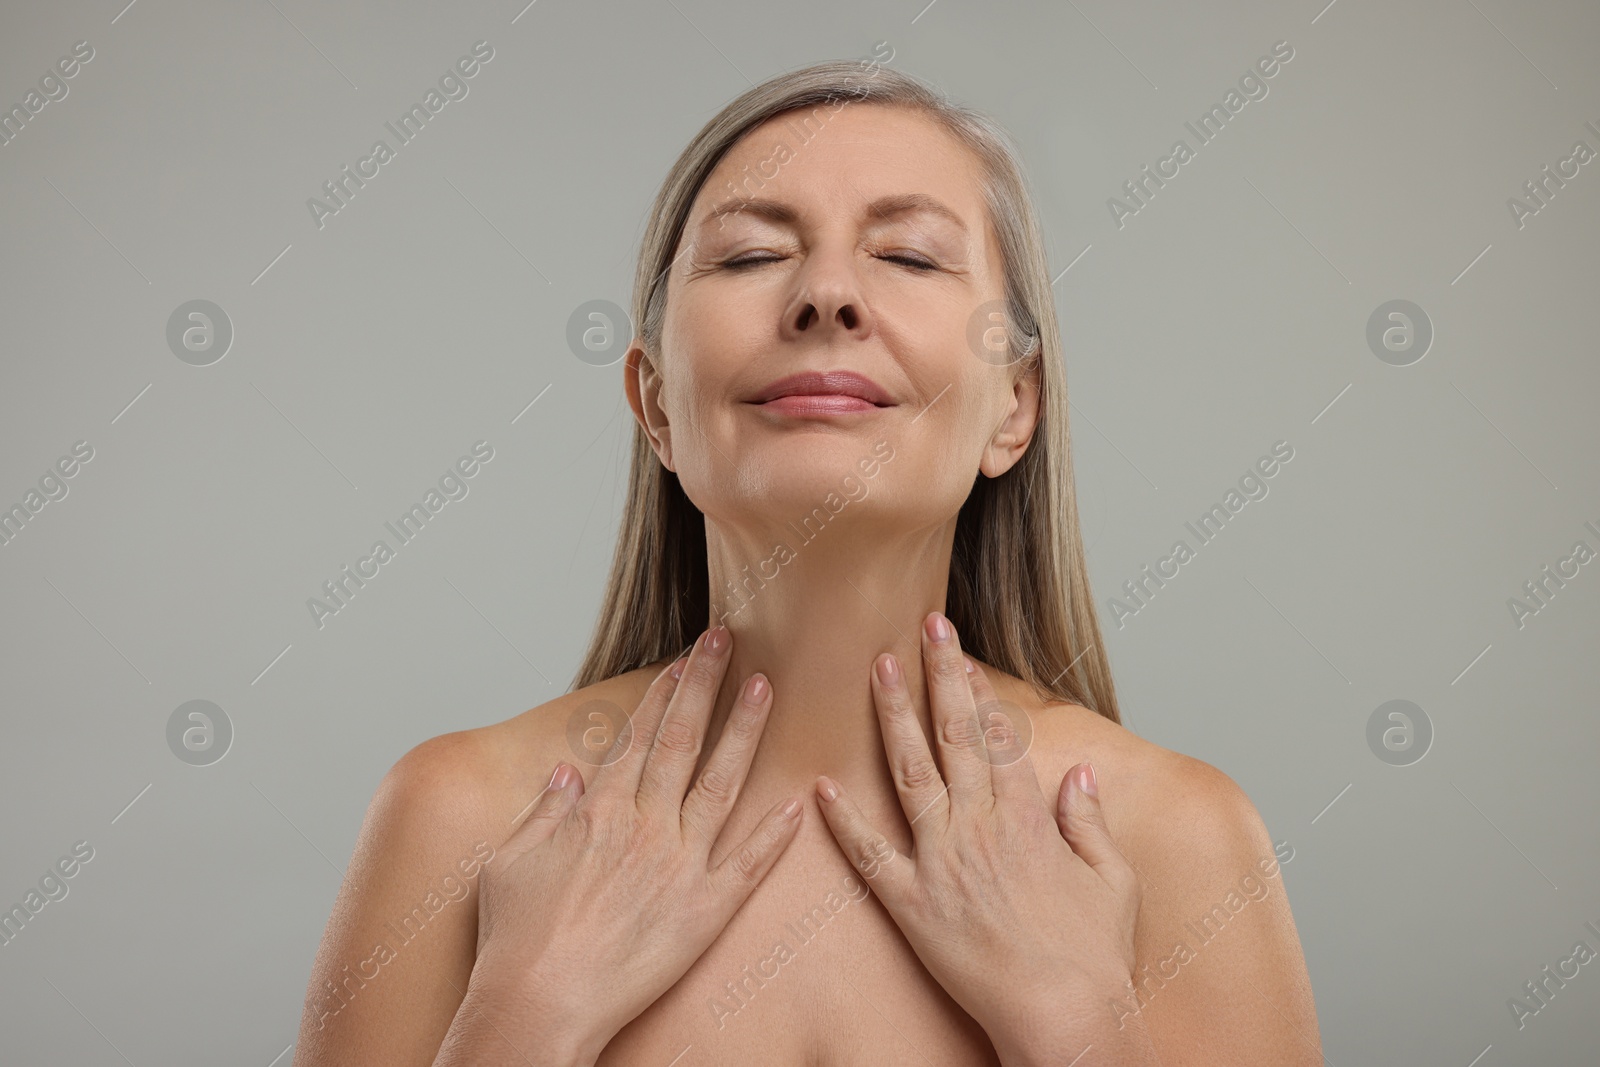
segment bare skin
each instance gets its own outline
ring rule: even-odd
[[[1273,857],[1273,845],[1242,791],[1212,766],[1161,748],[1080,706],[1038,700],[1022,682],[986,666],[998,696],[1029,712],[1035,731],[1031,751],[1045,795],[1054,795],[1070,767],[1092,761],[1110,831],[1139,875],[1142,895],[1135,945],[1137,963],[1174,978],[1146,981],[1141,1015],[1164,1064],[1317,1064],[1319,1039],[1309,983],[1281,877],[1265,877],[1256,863]],[[692,1045],[680,1064],[993,1064],[999,1061],[987,1036],[934,981],[845,857],[818,810],[810,779],[786,775],[759,752],[718,846],[743,837],[775,803],[791,795],[807,796],[797,836],[718,938],[670,990],[618,1033],[598,1064],[668,1063]],[[504,723],[434,738],[405,755],[379,789],[312,975],[313,991],[369,955],[376,942],[397,944],[397,956],[332,1014],[320,1015],[339,1000],[312,999],[295,1053],[297,1066],[356,1062],[431,1065],[467,987],[477,948],[477,892],[442,909],[413,941],[401,947],[385,924],[406,915],[480,841],[498,850],[561,761],[592,781],[597,766],[576,757],[566,738],[569,719],[594,700],[635,707],[667,660],[552,700]],[[1234,892],[1248,873],[1262,889],[1208,945],[1187,929]],[[854,798],[904,843],[910,832],[890,789],[869,796],[857,785]],[[787,942],[793,957],[767,964],[765,985],[750,981],[780,941]],[[1192,962],[1162,964],[1180,941],[1195,950]],[[726,715],[735,687],[730,675],[718,710]],[[743,1003],[728,994],[729,982],[743,986]]]
[[[903,853],[913,840],[885,753],[869,672],[885,651],[899,658],[923,735],[934,736],[918,629],[928,612],[943,610],[957,513],[975,478],[1002,476],[1026,451],[1039,418],[1038,372],[977,359],[966,342],[973,310],[1002,294],[999,248],[983,204],[977,163],[962,145],[923,116],[877,105],[849,105],[754,193],[787,209],[713,216],[744,167],[759,168],[790,128],[780,121],[754,131],[730,151],[698,195],[671,275],[661,353],[629,350],[624,381],[631,407],[660,459],[706,516],[711,589],[736,639],[698,759],[705,766],[745,680],[758,671],[771,681],[772,705],[749,771],[712,854],[735,847],[785,798],[805,799],[795,836],[703,954],[599,1051],[598,1064],[999,1064],[996,1043],[929,971],[876,896],[850,897],[861,881],[817,805],[818,775],[837,781],[864,815]],[[1163,1067],[1320,1064],[1318,1029],[1304,962],[1266,828],[1242,791],[1216,768],[1151,744],[1085,708],[1044,700],[1017,679],[983,665],[997,696],[1021,708],[1034,729],[1029,751],[1044,798],[1057,799],[1069,768],[1093,763],[1106,828],[1139,879],[1133,964],[1144,998],[1073,1009],[1146,1030]],[[502,724],[436,737],[405,755],[378,789],[315,965],[295,1063],[302,1067],[360,1062],[431,1065],[466,993],[479,947],[477,879],[382,965],[357,966],[478,842],[500,850],[561,760],[580,769],[587,789],[596,770],[569,745],[568,724],[596,699],[632,714],[667,660],[557,698]],[[773,413],[749,402],[765,384],[795,371],[844,369],[870,376],[892,400],[870,412],[810,419]],[[743,606],[727,592],[795,535],[783,520],[809,514],[875,454],[881,465],[871,482]],[[557,1018],[540,1018],[541,1040],[515,1046],[506,1063],[568,1063],[573,1041]],[[1221,934],[1202,943],[1189,928],[1226,900]],[[950,211],[890,210],[907,193],[928,196]],[[810,912],[816,934],[789,933]],[[345,996],[331,999],[324,984],[344,981]]]

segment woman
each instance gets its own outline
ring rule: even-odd
[[[377,791],[314,966],[295,1064],[1080,1064],[1320,1065],[1315,1007],[1272,844],[1249,798],[1220,770],[1133,737],[1121,724],[1088,586],[1072,485],[1061,350],[1041,234],[1013,149],[996,127],[902,73],[834,62],[782,75],[743,94],[706,125],[677,161],[657,196],[638,266],[624,386],[637,421],[629,497],[601,619],[572,692],[500,724],[436,737],[404,755]]]

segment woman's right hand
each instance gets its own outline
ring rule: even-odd
[[[616,1033],[670,988],[708,947],[795,836],[802,807],[799,797],[774,806],[748,836],[713,865],[710,853],[740,792],[772,703],[771,685],[760,673],[749,677],[708,763],[691,791],[689,785],[729,659],[732,635],[722,626],[701,635],[686,661],[681,658],[656,678],[586,792],[575,767],[559,762],[549,786],[480,876],[478,955],[465,1000],[487,1014],[500,1037],[458,1034],[478,1012],[459,1011],[441,1053],[458,1043],[475,1047],[473,1063],[483,1063],[482,1050],[498,1044],[512,1064],[525,1051],[543,1063],[555,1047],[590,1064]],[[436,1066],[455,1059],[442,1054]]]

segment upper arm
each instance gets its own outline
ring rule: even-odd
[[[1178,756],[1178,764],[1143,824],[1137,860],[1143,893],[1136,938],[1135,1007],[1142,1016],[1164,1067],[1278,1067],[1322,1064],[1318,1025],[1307,970],[1273,844],[1254,804],[1228,775],[1200,761]]]
[[[439,736],[410,750],[385,775],[370,804],[312,968],[294,1062],[295,1067],[319,1067],[359,1063],[431,1065],[464,994],[476,954],[478,873],[507,835],[494,830],[500,820],[483,783],[477,742],[464,733]]]

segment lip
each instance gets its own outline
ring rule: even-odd
[[[879,406],[857,397],[838,394],[792,394],[757,404],[764,411],[796,416],[817,415],[836,415],[880,410]]]
[[[769,384],[748,401],[774,410],[789,411],[803,409],[822,412],[868,410],[874,407],[894,406],[894,402],[883,388],[869,378],[851,371],[805,372],[784,377]]]

